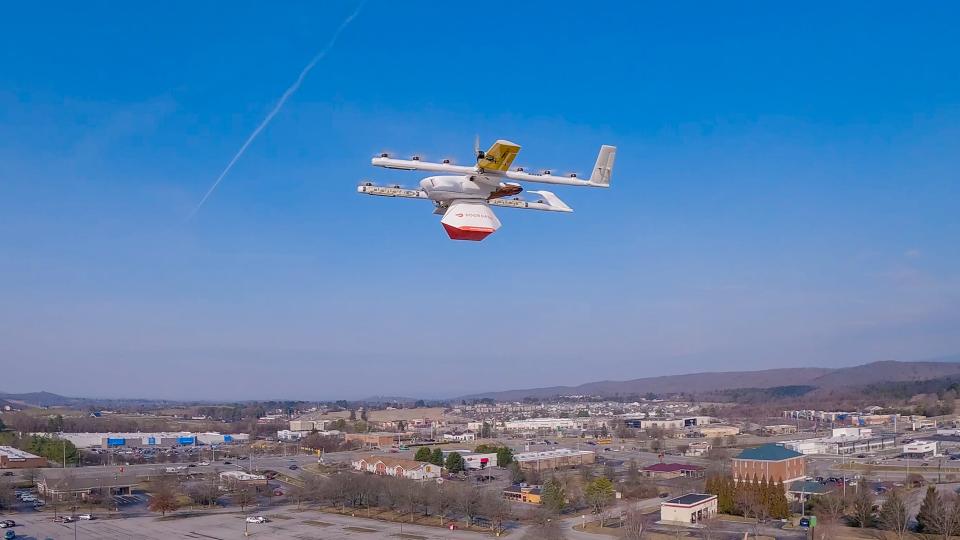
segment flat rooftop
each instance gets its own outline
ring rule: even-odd
[[[700,503],[717,497],[716,495],[706,494],[691,493],[665,501],[666,504],[672,504],[688,506]]]
[[[565,448],[560,448],[560,449],[536,452],[529,452],[519,453],[514,455],[514,460],[519,461],[529,461],[547,459],[590,455],[595,453],[593,451],[583,450],[576,450]]]
[[[25,459],[38,458],[40,457],[16,448],[8,446],[0,446],[0,454],[7,457],[11,459]]]

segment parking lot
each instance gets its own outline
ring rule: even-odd
[[[304,539],[321,538],[328,540],[353,539],[370,539],[398,536],[401,532],[401,524],[384,522],[325,513],[313,510],[297,511],[295,507],[272,508],[265,515],[269,521],[262,524],[245,522],[245,515],[237,512],[199,514],[193,515],[179,514],[165,518],[150,516],[57,523],[47,514],[15,515],[17,538],[42,540],[72,538],[76,529],[77,538],[111,540],[157,540],[175,537],[216,540],[243,537],[245,528],[251,537]],[[455,540],[486,538],[489,534],[476,533],[407,524],[402,526],[403,538],[410,540],[444,539]]]

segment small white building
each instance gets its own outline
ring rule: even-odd
[[[444,441],[461,442],[470,442],[476,440],[476,434],[472,432],[468,431],[463,433],[447,433],[443,434],[442,438]]]
[[[691,493],[661,502],[661,521],[693,525],[712,516],[717,513],[717,495],[705,494]]]
[[[903,445],[903,454],[911,457],[922,458],[938,456],[938,441],[919,440]]]
[[[455,452],[463,456],[466,470],[478,470],[498,466],[497,453],[478,453],[467,450],[442,450],[444,460],[451,453]]]
[[[304,437],[306,432],[286,430],[278,430],[277,433],[277,440],[282,441],[293,442],[298,441]]]

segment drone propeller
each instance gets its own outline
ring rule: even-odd
[[[478,163],[485,157],[485,152],[481,149],[480,144],[480,135],[476,133],[474,143],[474,154]]]

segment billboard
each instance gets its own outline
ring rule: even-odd
[[[224,442],[233,442],[233,438],[232,435],[224,435]]]
[[[157,444],[156,437],[155,437],[152,436],[147,438],[147,444],[150,445],[155,445]]]
[[[195,437],[189,436],[187,437],[179,437],[177,441],[179,443],[177,444],[186,445],[190,445],[195,444],[196,440]]]
[[[110,447],[124,446],[125,444],[125,439],[123,438],[107,438],[107,446]]]

